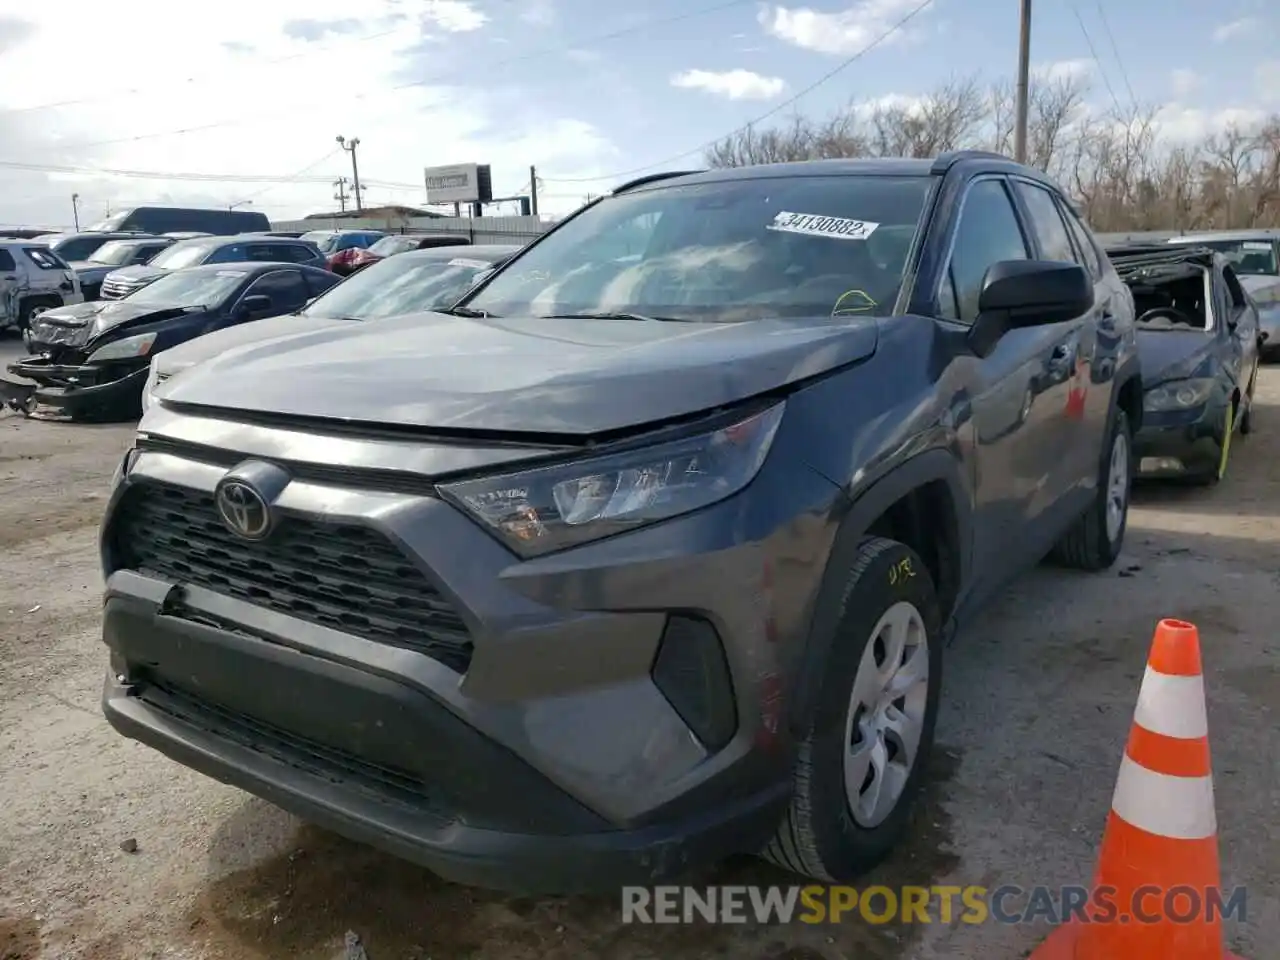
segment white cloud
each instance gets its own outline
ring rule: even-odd
[[[455,162],[491,163],[496,194],[511,194],[525,181],[530,163],[550,177],[591,178],[627,163],[593,126],[534,101],[514,116],[499,103],[511,87],[465,69],[473,36],[488,50],[485,15],[464,0],[406,4],[399,0],[364,0],[355,25],[348,0],[222,0],[218,5],[175,8],[168,0],[131,0],[128,18],[109,5],[53,0],[27,7],[20,22],[0,18],[0,159],[26,165],[76,168],[68,173],[0,167],[0,196],[5,196],[4,222],[70,226],[72,191],[80,194],[81,222],[95,222],[107,210],[146,202],[218,206],[245,200],[277,220],[334,208],[332,180],[351,173],[350,156],[338,151],[334,136],[360,137],[359,162],[367,205],[423,203],[422,167]],[[145,58],[116,57],[107,73],[102,72],[102,50],[135,50],[140,42],[149,50]],[[207,178],[122,177],[103,170],[189,173]],[[292,182],[226,180],[269,175]],[[427,49],[422,44],[447,33],[454,36]],[[515,25],[519,13],[512,8],[504,18]]]
[[[484,26],[489,20],[488,16],[467,0],[425,0],[421,16],[427,21],[448,32],[469,32],[477,30]]]
[[[1244,35],[1258,26],[1258,20],[1253,17],[1244,17],[1224,24],[1215,29],[1212,35],[1214,42],[1221,43],[1240,36]]]
[[[768,77],[743,69],[720,72],[715,72],[698,69],[689,69],[671,77],[671,85],[678,88],[702,90],[732,100],[762,100],[777,97],[786,87],[785,81],[777,77]]]
[[[822,53],[849,55],[863,49],[876,41],[918,5],[918,0],[859,0],[847,9],[832,13],[801,7],[772,6],[763,8],[759,15],[759,21],[767,32],[780,39],[800,47]],[[896,30],[884,39],[884,44],[902,41],[909,32],[904,28]]]
[[[1079,58],[1045,63],[1036,65],[1031,71],[1033,78],[1046,82],[1057,82],[1071,80],[1082,79],[1091,75],[1095,67],[1095,63],[1092,59]]]
[[[1197,88],[1201,80],[1200,76],[1193,70],[1179,68],[1170,71],[1170,80],[1172,91],[1175,96],[1184,96]]]
[[[928,104],[929,100],[928,96],[893,93],[872,99],[856,102],[851,106],[851,111],[858,119],[868,119],[879,113],[887,111],[901,111],[909,116],[919,116]]]
[[[1225,130],[1230,127],[1247,128],[1262,121],[1266,115],[1263,110],[1253,107],[1230,107],[1218,110],[1207,110],[1174,102],[1162,107],[1155,116],[1155,123],[1162,138],[1172,142],[1192,142]]]

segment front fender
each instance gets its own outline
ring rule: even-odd
[[[958,590],[961,597],[970,580],[970,545],[972,541],[972,509],[968,486],[963,480],[963,466],[951,453],[942,449],[931,449],[911,458],[855,495],[840,522],[811,612],[809,627],[793,680],[789,719],[793,734],[802,739],[813,719],[830,649],[835,642],[847,574],[869,528],[890,506],[911,492],[933,482],[942,481],[947,485],[953,507],[959,557]]]

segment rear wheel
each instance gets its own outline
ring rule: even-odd
[[[932,578],[920,557],[902,543],[870,537],[862,542],[847,574],[813,721],[799,747],[790,808],[763,855],[771,862],[803,876],[833,882],[850,881],[885,857],[906,830],[933,743],[941,676],[941,618]]]
[[[1127,413],[1118,407],[1114,413],[1112,428],[1101,466],[1095,502],[1053,549],[1053,558],[1066,566],[1089,571],[1102,570],[1111,567],[1120,553],[1126,528],[1133,473],[1133,453],[1131,431]]]

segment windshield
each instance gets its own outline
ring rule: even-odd
[[[491,268],[491,263],[463,257],[422,259],[393,257],[375,263],[347,279],[316,299],[303,311],[303,315],[323,318],[368,320],[447,307],[456,302],[483,272]]]
[[[191,307],[211,307],[220,303],[239,285],[246,275],[246,271],[228,270],[183,272],[163,277],[143,287],[126,297],[129,302],[149,305]]]
[[[129,211],[125,211],[103,220],[89,227],[87,232],[115,232],[121,230],[124,223],[129,215]]]
[[[909,251],[933,181],[928,177],[889,177],[862,175],[763,178],[656,187],[605,199],[550,233],[514,261],[465,304],[493,315],[545,316],[587,313],[630,313],[670,319],[727,322],[772,318],[826,317],[853,314],[886,316],[893,308]]]
[[[88,262],[97,264],[115,266],[127,263],[132,256],[136,249],[136,245],[122,241],[109,241],[97,249],[91,256]]]
[[[386,236],[368,247],[369,253],[381,257],[385,257],[415,249],[419,241],[416,237],[398,236]]]
[[[1269,240],[1218,240],[1197,242],[1196,246],[1204,246],[1219,252],[1231,263],[1237,274],[1245,275],[1280,276],[1280,265],[1277,261],[1276,242]]]
[[[186,242],[180,241],[160,252],[150,263],[150,266],[167,270],[174,270],[196,265],[202,263],[204,259],[213,250],[215,245],[205,242]]]

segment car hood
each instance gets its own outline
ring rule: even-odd
[[[1254,275],[1239,275],[1240,283],[1250,294],[1260,306],[1274,302],[1280,301],[1280,276]]]
[[[169,402],[277,415],[451,430],[586,436],[664,421],[746,399],[868,357],[874,352],[879,332],[872,318],[763,321],[729,324],[528,318],[472,319],[433,313],[421,313],[279,337],[244,345],[200,364],[166,384],[158,396]]]
[[[1165,330],[1139,330],[1137,337],[1143,388],[1149,388],[1164,382],[1193,376],[1213,355],[1216,343],[1214,335],[1208,332]]]
[[[64,327],[81,327],[97,321],[98,326],[105,328],[114,327],[122,323],[158,313],[171,312],[172,308],[132,303],[125,300],[83,302],[51,309],[40,315],[41,322]]]
[[[291,314],[236,325],[209,333],[155,354],[157,373],[170,376],[191,366],[246,344],[349,324],[353,321],[311,317],[303,317]]]
[[[110,272],[110,276],[117,279],[132,281],[153,281],[165,275],[168,271],[145,265],[136,265],[118,268]]]
[[[99,275],[104,276],[107,274],[123,268],[86,261],[74,261],[69,264],[79,277]]]

